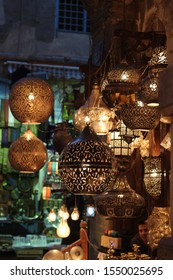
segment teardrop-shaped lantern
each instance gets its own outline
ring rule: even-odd
[[[115,112],[109,108],[105,106],[105,105],[102,101],[100,93],[100,89],[97,83],[94,83],[92,89],[91,94],[88,99],[83,106],[82,106],[76,111],[75,111],[73,120],[74,122],[74,126],[81,131],[85,128],[86,125],[89,125],[94,131],[97,135],[106,135],[112,127],[113,125],[113,119],[115,123],[115,121],[114,116],[115,118]]]
[[[131,188],[128,182],[125,174],[122,174],[117,177],[115,184],[111,190],[107,192],[103,195],[98,196],[97,199],[96,204],[98,213],[109,218],[135,218],[142,217],[146,210],[145,205],[145,200]]]
[[[42,79],[34,77],[27,77],[19,80],[12,86],[10,95],[9,99],[9,103],[11,111],[15,118],[22,123],[37,124],[47,121],[53,110],[54,104],[54,97],[52,89],[46,81]]]
[[[89,126],[86,126],[82,133],[70,143],[67,146],[62,152],[60,156],[59,167],[61,180],[63,185],[71,192],[76,194],[87,195],[97,194],[105,191],[109,188],[112,181],[112,175],[113,171],[112,167],[113,163],[113,155],[111,150],[107,144],[103,142]]]
[[[10,146],[8,154],[9,161],[12,167],[18,171],[24,173],[33,173],[37,171],[42,168],[47,160],[47,150],[45,146],[41,140],[36,137],[30,129],[28,129],[22,136],[13,142]]]

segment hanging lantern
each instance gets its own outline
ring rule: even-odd
[[[50,162],[49,160],[47,168],[47,173],[48,175],[52,175],[54,178],[57,174],[58,176],[59,171],[58,170],[58,165],[59,155],[60,154],[56,153],[50,158]]]
[[[8,154],[9,161],[12,167],[20,172],[25,173],[33,173],[39,170],[43,167],[47,160],[47,151],[45,146],[41,140],[36,137],[30,129],[28,129],[22,136],[13,142],[10,146]]]
[[[120,111],[122,119],[125,125],[130,129],[134,130],[138,129],[139,130],[148,131],[155,128],[159,123],[160,119],[160,112],[158,107],[155,107],[149,106],[141,101],[135,101],[137,102],[132,102],[127,104],[123,104]]]
[[[148,104],[148,106],[159,106],[158,95],[158,74],[156,74],[151,76],[150,76],[145,79],[141,82],[141,89],[139,93],[139,99],[144,102]]]
[[[123,59],[121,63],[108,72],[107,77],[107,82],[103,88],[102,92],[103,98],[103,100],[107,106],[111,107],[111,108],[116,106],[119,102],[121,98],[121,94],[123,96],[128,96],[128,98],[133,99],[133,95],[138,91],[138,85],[140,80],[140,76],[137,70],[128,64],[126,60]]]
[[[142,217],[142,216],[145,212],[145,200],[131,188],[128,182],[125,174],[122,174],[118,176],[116,181],[112,189],[104,194],[96,198],[96,205],[98,213],[109,218],[135,218]]]
[[[61,218],[60,222],[57,228],[57,236],[61,238],[67,238],[70,234],[70,227],[69,227],[66,219],[62,218]]]
[[[19,80],[12,86],[10,95],[9,99],[9,103],[11,111],[15,118],[22,123],[31,124],[39,124],[44,122],[48,119],[52,112],[54,107],[54,97],[52,89],[46,81],[42,79],[33,77],[27,77]]]
[[[71,192],[75,194],[88,195],[97,194],[109,189],[110,185],[112,181],[113,165],[113,155],[111,150],[107,144],[100,140],[100,138],[93,132],[89,126],[86,126],[80,135],[80,136],[73,140],[63,151],[60,156],[59,166],[60,176],[63,185]]]
[[[145,157],[144,159],[143,157],[144,167],[144,181],[146,190],[152,197],[156,197],[160,196],[161,192],[161,182],[162,178],[161,161],[161,157]]]
[[[149,64],[149,70],[154,73],[158,73],[166,68],[168,64],[167,54],[167,50],[165,46],[160,46],[156,47],[153,51],[152,56],[148,64]]]
[[[71,219],[75,221],[78,220],[80,215],[79,214],[78,208],[76,207],[75,206],[71,214]]]
[[[91,94],[89,98],[84,105],[80,107],[77,111],[75,111],[73,120],[74,122],[75,127],[81,131],[85,128],[86,125],[89,125],[94,130],[96,134],[100,135],[104,135],[108,133],[112,126],[115,115],[114,111],[107,108],[102,103],[99,86],[98,86],[96,82],[93,86]]]
[[[57,217],[55,212],[54,209],[55,208],[52,208],[49,213],[48,216],[48,220],[51,222],[57,221],[56,220]]]

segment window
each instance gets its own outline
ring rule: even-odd
[[[89,32],[89,22],[86,10],[84,10],[82,3],[78,0],[56,0],[56,32],[61,31],[80,32]]]

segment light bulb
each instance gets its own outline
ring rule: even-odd
[[[71,219],[75,221],[79,219],[79,212],[77,207],[74,207],[73,212],[71,214]]]
[[[65,209],[64,205],[62,205],[59,210],[58,212],[58,216],[61,218],[62,218],[64,213]]]
[[[70,234],[70,227],[68,225],[67,220],[66,220],[62,218],[61,218],[60,222],[57,228],[57,231],[56,232],[58,237],[61,238],[65,238],[69,236]]]
[[[64,211],[62,215],[62,218],[66,220],[69,218],[69,213],[66,207],[65,207]]]
[[[48,217],[49,221],[54,222],[56,219],[56,215],[54,211],[54,209],[51,209],[48,215]]]

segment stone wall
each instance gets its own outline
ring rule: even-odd
[[[89,39],[88,35],[83,33],[55,32],[55,0],[49,0],[51,1],[44,0],[40,1],[36,0],[16,0],[12,1],[8,0],[0,0],[1,11],[0,12],[0,52],[1,60],[11,59],[36,60],[48,61],[48,60],[64,62],[64,56],[69,63],[87,63],[89,52]]]

